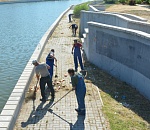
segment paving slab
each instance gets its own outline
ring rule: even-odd
[[[18,118],[15,125],[14,130],[107,130],[105,123],[104,116],[102,112],[102,105],[103,105],[99,96],[99,93],[95,87],[92,83],[86,83],[87,89],[86,98],[85,96],[86,108],[86,116],[78,116],[74,109],[77,108],[77,103],[75,93],[76,92],[72,91],[53,106],[50,106],[57,101],[62,97],[68,92],[71,90],[70,77],[65,77],[64,74],[67,74],[67,69],[72,68],[74,68],[73,57],[71,53],[72,46],[73,42],[74,39],[78,39],[78,37],[72,37],[72,31],[68,29],[71,24],[72,23],[68,23],[68,14],[73,12],[72,11],[71,9],[62,19],[47,43],[40,59],[40,62],[45,62],[45,59],[51,49],[55,49],[55,55],[58,60],[57,64],[58,68],[58,78],[53,78],[53,83],[59,82],[63,79],[65,80],[59,84],[54,86],[56,94],[56,98],[55,98],[54,102],[49,101],[49,100],[45,103],[44,104],[39,101],[40,97],[41,99],[40,91],[37,91],[36,97],[36,101],[29,100],[28,102],[24,102]],[[31,87],[35,85],[36,81],[35,76],[34,76],[29,87]],[[55,75],[55,71],[54,71],[54,77]]]

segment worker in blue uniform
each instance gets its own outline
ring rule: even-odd
[[[75,72],[76,71],[77,73],[78,69],[78,60],[81,68],[81,70],[85,70],[84,69],[82,61],[82,57],[81,54],[82,44],[80,43],[76,40],[74,40],[74,43],[72,49],[72,53],[74,56]]]
[[[81,74],[77,73],[76,75],[74,69],[69,69],[68,72],[69,76],[70,74],[72,85],[74,91],[75,89],[76,99],[77,97],[78,108],[74,110],[76,110],[79,116],[80,115],[85,115],[85,110],[86,112],[85,106],[85,102],[84,98],[85,100],[86,91],[86,87],[83,76]]]
[[[55,53],[54,49],[51,49],[50,53],[47,55],[46,60],[46,65],[47,63],[50,67],[49,72],[52,80],[53,75],[53,71],[55,69],[53,69],[55,65],[56,67],[58,66],[54,64],[54,59],[56,63],[57,61],[56,57],[55,59],[54,51]]]

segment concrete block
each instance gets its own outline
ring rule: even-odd
[[[15,112],[15,110],[2,110],[1,115],[4,116],[13,116]]]
[[[22,98],[20,97],[12,97],[10,96],[8,100],[9,101],[18,101]]]
[[[82,43],[84,43],[84,38],[81,38]]]
[[[26,77],[28,77],[32,74],[33,70],[25,70],[21,75],[21,77],[19,78]],[[29,76],[27,76],[27,75],[28,75]]]
[[[87,28],[83,29],[85,30],[85,33],[89,33],[89,29]]]
[[[26,82],[17,82],[16,86],[26,86]]]
[[[15,110],[17,107],[17,105],[8,105],[6,104],[3,109],[4,110]]]
[[[25,89],[25,86],[21,85],[17,85],[16,84],[15,89]]]
[[[28,80],[29,78],[29,77],[21,75],[22,76],[18,79],[21,80]],[[30,73],[31,73],[31,72],[30,71]]]
[[[0,130],[7,130],[7,129],[9,126],[9,122],[0,122]]]
[[[23,93],[24,91],[24,89],[15,89],[11,92],[16,93]]]
[[[9,100],[6,102],[6,106],[7,104],[10,105],[15,105],[19,104],[19,101],[13,101]]]
[[[84,38],[86,38],[86,34],[84,32],[83,37]]]
[[[13,97],[21,97],[22,95],[22,93],[16,93],[12,92],[10,96]]]
[[[10,122],[12,120],[12,116],[4,116],[0,115],[0,122]]]

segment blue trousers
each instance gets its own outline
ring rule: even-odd
[[[81,68],[81,70],[85,70],[84,69],[82,61],[81,53],[76,53],[75,51],[74,56],[74,58],[75,70],[79,69],[78,68],[78,60]]]
[[[50,69],[48,70],[50,74],[52,80],[53,74],[54,63],[53,59],[52,61],[46,60],[46,62],[50,67]]]
[[[85,111],[85,99],[84,101],[86,93],[86,88],[85,90],[79,91],[75,91],[78,105],[78,109],[82,111],[82,110]]]

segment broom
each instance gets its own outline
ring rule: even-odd
[[[36,93],[37,89],[38,81],[37,81],[35,86],[34,86],[33,99],[34,101],[36,98]]]
[[[55,78],[58,78],[57,71],[57,60],[56,62],[56,71]]]

